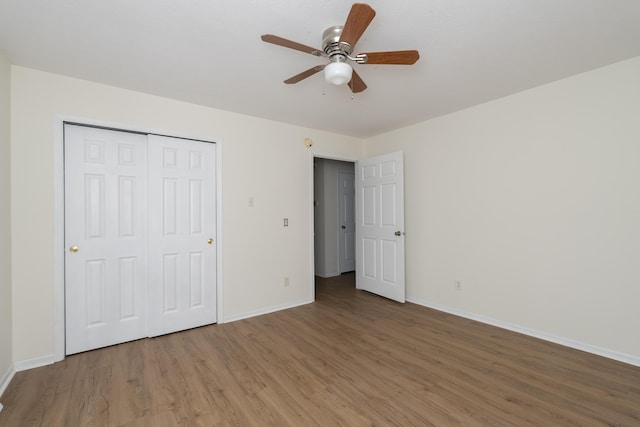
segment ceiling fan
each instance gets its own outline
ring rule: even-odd
[[[377,13],[368,4],[360,3],[353,4],[344,26],[333,26],[325,30],[322,37],[322,50],[308,46],[271,34],[262,35],[261,39],[266,42],[301,51],[316,56],[329,58],[330,63],[323,65],[318,65],[291,77],[283,82],[287,84],[295,84],[323,70],[326,82],[336,85],[342,85],[347,84],[353,93],[363,92],[367,87],[363,80],[349,64],[348,60],[360,64],[379,64],[412,65],[420,58],[417,50],[362,53],[351,56],[355,45]]]

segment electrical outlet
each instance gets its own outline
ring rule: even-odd
[[[456,291],[460,291],[462,290],[462,286],[461,281],[457,280],[454,283],[454,288]]]
[[[284,287],[288,287],[290,284],[290,280],[289,276],[285,276],[284,279]]]

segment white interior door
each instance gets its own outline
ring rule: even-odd
[[[338,220],[339,230],[339,265],[340,273],[355,271],[355,178],[353,173],[339,172],[338,183],[339,181],[339,216]]]
[[[402,151],[363,160],[356,163],[356,261],[356,287],[400,302],[405,302],[404,221],[403,156]]]
[[[65,253],[65,285],[66,353],[70,354],[145,337],[147,332],[147,198],[147,166],[146,135],[71,125],[65,125],[65,242],[67,249]]]
[[[149,279],[150,283],[149,308],[149,334],[154,336],[216,322],[216,269],[215,144],[185,140],[177,138],[149,135]]]

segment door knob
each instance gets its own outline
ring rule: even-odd
[[[397,236],[401,236],[402,235],[401,231],[396,231],[394,234]]]
[[[79,251],[79,248],[76,246],[71,246],[69,250],[71,251],[69,252],[75,253]]]
[[[212,244],[214,243],[214,239],[210,238],[209,238],[207,242],[207,243],[211,245]]]

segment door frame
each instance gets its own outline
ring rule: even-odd
[[[355,163],[361,159],[360,157],[332,153],[328,152],[316,151],[312,149],[309,152],[309,176],[308,180],[309,196],[308,204],[309,210],[309,232],[310,256],[309,260],[310,272],[311,272],[309,282],[309,302],[315,302],[315,249],[314,220],[315,216],[314,201],[314,158],[318,158]]]
[[[217,303],[216,324],[224,323],[223,308],[223,279],[222,251],[223,245],[222,222],[222,142],[220,138],[214,138],[210,136],[192,135],[161,129],[151,129],[140,126],[103,121],[84,117],[57,115],[54,117],[53,158],[53,205],[54,209],[53,250],[53,260],[54,332],[54,346],[53,363],[65,359],[65,291],[64,258],[65,254],[64,235],[64,123],[71,123],[79,125],[98,127],[135,133],[154,134],[193,140],[216,144],[216,233],[217,237],[216,260],[217,265],[216,286]]]

